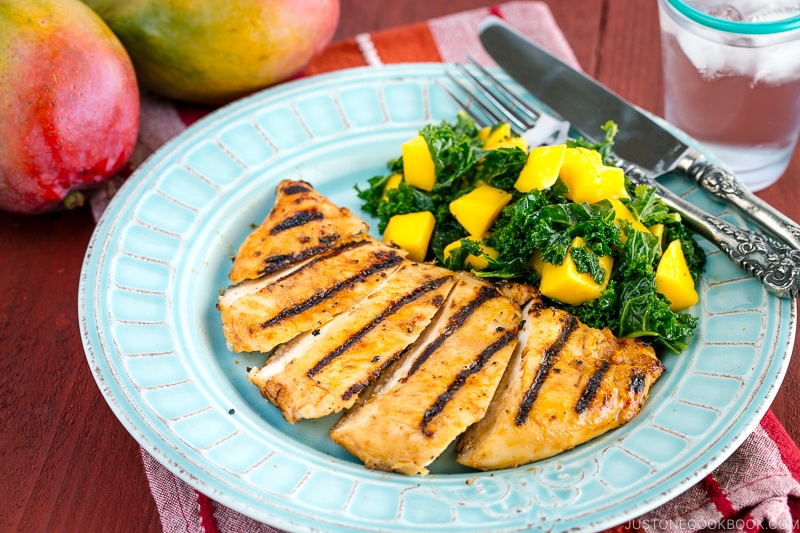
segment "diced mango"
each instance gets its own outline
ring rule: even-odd
[[[476,256],[471,254],[466,257],[465,265],[477,270],[483,270],[487,268],[489,264],[488,260],[481,256]],[[462,243],[461,238],[459,240],[452,242],[443,249],[443,254],[446,259],[450,257],[454,250],[461,247]],[[499,253],[493,248],[481,243],[480,247],[483,254],[488,256],[493,259],[497,259]],[[480,237],[470,236],[468,239],[479,242],[483,239]]]
[[[595,203],[605,199],[628,197],[625,187],[624,172],[618,168],[603,165],[601,156],[599,152],[581,147],[566,148],[564,161],[558,174],[569,190],[566,196],[573,201],[579,203],[584,202]]]
[[[403,179],[403,175],[398,173],[390,175],[384,187],[384,190],[390,190],[398,187],[400,183],[401,183]]]
[[[526,152],[528,151],[528,146],[527,142],[524,138],[517,136],[510,136],[505,138],[491,144],[486,144],[483,148],[487,150],[494,150],[500,148],[512,148],[517,147]]]
[[[500,189],[484,184],[451,202],[449,208],[451,213],[470,235],[483,235],[490,229],[502,210],[512,199],[512,195]]]
[[[479,256],[469,255],[464,263],[476,270],[483,270],[487,268],[489,264],[489,261],[483,257]],[[482,245],[481,249],[483,253],[492,259],[496,260],[500,254],[495,249],[488,246]]]
[[[664,224],[660,223],[652,225],[647,228],[650,232],[658,237],[662,248],[663,249],[664,236],[665,228]]]
[[[601,190],[598,191],[598,195],[603,199],[611,199],[628,198],[630,197],[625,186],[625,177],[623,169],[618,167],[602,165],[599,171]]]
[[[454,250],[461,247],[462,243],[461,242],[461,238],[447,245],[443,250],[443,255],[445,260],[448,260],[452,254]]]
[[[670,302],[669,308],[674,312],[679,312],[696,304],[699,298],[681,246],[680,240],[676,239],[668,245],[657,266],[655,280],[657,291],[666,297]]]
[[[634,218],[633,214],[630,211],[619,199],[608,199],[614,208],[615,212],[615,221],[624,220],[630,223],[632,228],[643,233],[650,233],[650,230],[638,220]],[[621,239],[623,243],[627,240],[627,236],[622,231]]]
[[[564,156],[567,149],[565,145],[558,145],[556,146],[544,146],[535,148],[530,151],[527,161],[514,185],[517,190],[521,192],[526,193],[534,189],[543,190],[548,188],[554,184],[558,178],[561,167],[564,161]]]
[[[490,146],[506,138],[511,136],[510,124],[506,123],[501,123],[493,130],[490,128],[485,128],[481,131],[485,130],[484,149],[491,149],[486,147]],[[479,137],[480,139],[480,132]]]
[[[391,175],[390,175],[384,187],[384,192],[383,199],[387,199],[386,192],[390,190],[398,188],[403,179],[403,175],[396,173]]]
[[[576,171],[579,175],[582,167],[596,167],[603,164],[601,154],[595,150],[591,150],[583,147],[568,147],[565,151],[564,162],[562,168],[562,180],[565,176],[568,180]]]
[[[579,305],[587,301],[597,299],[607,286],[613,264],[613,257],[605,256],[599,258],[600,265],[605,269],[606,276],[602,284],[596,283],[589,272],[579,273],[569,251],[561,265],[555,265],[542,261],[541,272],[540,292],[546,296],[571,305]],[[585,246],[583,238],[577,237],[571,243],[572,247]]]
[[[424,137],[419,135],[401,145],[403,164],[403,178],[406,184],[426,191],[431,191],[436,183],[435,166],[426,141]]]
[[[428,211],[424,211],[392,216],[389,220],[383,235],[383,242],[393,242],[408,253],[408,258],[414,261],[420,262],[424,260],[426,255],[435,224],[434,215]]]

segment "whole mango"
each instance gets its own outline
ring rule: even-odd
[[[340,7],[338,0],[83,0],[104,19],[124,44],[133,61],[140,83],[154,92],[170,98],[201,104],[223,104],[255,91],[290,78],[300,72],[332,38],[338,23]]]
[[[139,92],[132,64],[122,45],[103,21],[79,0],[0,0],[0,210],[33,214],[55,209],[64,203],[76,200],[82,190],[97,186],[123,168],[133,152],[139,125]]]

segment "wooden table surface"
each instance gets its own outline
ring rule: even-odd
[[[97,387],[86,361],[79,331],[77,305],[79,276],[84,253],[94,227],[88,208],[34,217],[0,214],[0,357],[0,531],[161,531],[159,517],[144,474],[139,447],[113,415]],[[659,115],[663,112],[658,21],[655,0],[548,0],[555,18],[586,71],[629,100]],[[372,0],[342,0],[342,13],[336,40],[360,34],[498,2],[472,0],[387,2]],[[800,440],[800,359],[795,356],[772,409],[796,443]],[[794,219],[800,221],[800,155],[796,154],[786,175],[776,185],[758,194]]]

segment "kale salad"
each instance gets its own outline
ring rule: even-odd
[[[356,188],[363,209],[378,220],[378,231],[402,247],[404,238],[419,249],[417,260],[431,261],[453,270],[466,270],[483,279],[515,281],[537,285],[548,303],[575,315],[590,327],[607,328],[618,337],[637,337],[680,354],[699,324],[695,316],[683,310],[697,302],[694,286],[705,265],[705,253],[678,214],[670,211],[651,187],[632,185],[617,168],[607,164],[617,129],[612,121],[604,125],[605,139],[597,144],[581,138],[568,140],[564,146],[528,149],[523,140],[503,124],[481,129],[468,116],[460,114],[455,121],[425,126],[413,141],[403,145],[399,158],[388,161],[386,174],[376,176]]]

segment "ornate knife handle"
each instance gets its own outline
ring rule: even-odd
[[[795,249],[800,250],[800,226],[795,222],[769,204],[750,192],[734,174],[710,162],[699,152],[691,151],[679,162],[676,170],[680,171],[691,178],[703,189],[710,193],[714,197],[733,205],[765,231]]]
[[[619,164],[634,183],[645,184],[656,188],[657,192],[668,207],[679,214],[688,226],[713,243],[735,263],[762,282],[770,292],[784,298],[797,298],[800,293],[800,250],[791,247],[759,233],[737,227],[709,214],[671,191],[646,174],[639,167],[620,160]]]

